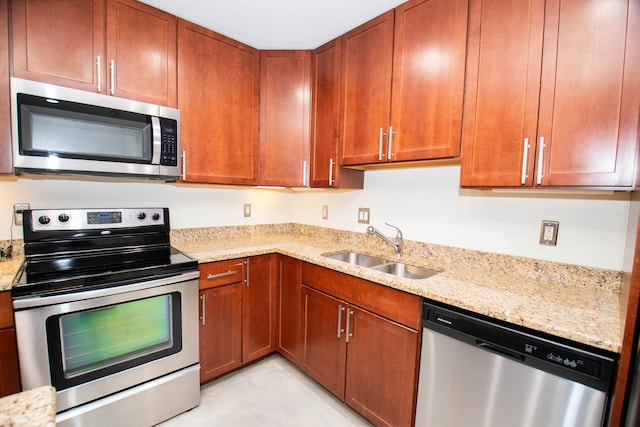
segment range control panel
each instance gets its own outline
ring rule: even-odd
[[[79,230],[113,228],[139,227],[165,224],[164,208],[123,208],[121,209],[46,209],[26,211],[25,214],[30,214],[31,231]]]

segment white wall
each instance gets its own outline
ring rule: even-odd
[[[568,194],[523,192],[507,193],[459,189],[459,166],[450,165],[386,170],[372,170],[365,172],[365,189],[357,191],[300,190],[296,191],[158,183],[146,181],[101,181],[96,179],[28,177],[0,177],[0,239],[8,239],[11,228],[15,238],[22,236],[20,227],[10,227],[13,203],[30,202],[32,208],[166,206],[170,208],[172,227],[177,228],[293,222],[364,232],[367,226],[357,223],[357,207],[371,208],[371,224],[388,234],[393,232],[383,222],[400,226],[407,239],[615,270],[622,269],[626,227],[630,202],[628,193],[584,193]],[[553,247],[539,245],[540,222],[544,219],[560,221],[558,245]],[[252,203],[252,218],[243,218],[243,203]],[[321,205],[329,205],[329,219],[321,220]]]
[[[301,192],[296,200],[296,210],[294,218],[296,222],[364,232],[368,226],[356,223],[358,207],[368,207],[371,211],[371,224],[390,236],[395,232],[383,224],[388,222],[401,228],[406,239],[422,241],[479,250],[616,270],[621,271],[629,206],[629,193],[570,193],[522,191],[500,192],[459,189],[459,165],[385,170],[370,170],[365,172],[365,190],[339,193]],[[560,221],[557,246],[551,247],[538,244],[542,219]],[[329,220],[321,220],[321,207],[324,203],[329,206]]]

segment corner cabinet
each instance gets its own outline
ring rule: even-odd
[[[455,157],[460,154],[467,30],[468,0],[411,0],[345,34],[342,41],[341,144],[341,164],[352,165],[434,159]]]
[[[16,339],[13,316],[13,311],[11,301],[11,295],[10,291],[0,292],[0,398],[21,391]]]
[[[18,77],[173,107],[177,107],[176,68],[176,17],[167,13],[134,0],[62,0],[58,1],[26,0],[14,0],[12,4],[13,75]]]
[[[380,426],[412,427],[414,419],[420,336],[421,298],[304,262],[302,273],[302,296],[301,369],[374,424]]]
[[[9,174],[13,173],[12,158],[12,149],[10,119],[10,115],[9,58],[9,29],[8,6],[8,0],[0,0],[0,123],[4,124],[0,129],[0,174]]]
[[[338,38],[314,50],[311,60],[312,68],[312,98],[311,151],[310,186],[314,188],[339,188],[362,189],[364,184],[364,171],[338,167],[339,114],[341,59],[341,38]]]
[[[267,186],[280,186],[303,187],[309,186],[309,163],[311,88],[310,51],[260,51],[260,103],[259,184]]]
[[[259,85],[259,51],[241,43],[186,21],[178,20],[178,80],[179,106],[181,113],[181,143],[183,150],[183,182],[247,185],[256,185],[258,177],[258,143],[260,90]]]
[[[277,318],[277,348],[278,352],[294,364],[299,365],[300,343],[301,307],[302,265],[302,261],[282,255],[280,255],[278,261],[279,270],[278,275],[277,304],[276,312]]]
[[[275,255],[267,255],[242,259],[202,264],[199,268],[201,273],[199,281],[200,297],[200,347],[201,383],[209,381],[274,351],[275,347],[275,279],[276,270]]]
[[[638,140],[638,110],[640,102],[640,6],[634,1],[565,0],[513,2],[506,0],[471,0],[463,138],[461,185],[497,187],[547,186],[633,187],[635,183],[636,155]]]

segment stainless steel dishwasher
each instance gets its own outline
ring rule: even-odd
[[[571,427],[603,426],[607,421],[610,395],[617,362],[615,354],[571,343],[451,307],[425,301],[423,309],[423,337],[417,400],[416,427]]]

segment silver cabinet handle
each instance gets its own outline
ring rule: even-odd
[[[351,315],[353,315],[355,313],[351,310],[347,310],[346,327],[346,343],[348,343],[351,336],[352,337],[353,336],[352,332],[350,330],[350,325]]]
[[[207,276],[207,280],[224,277],[237,274],[237,271],[235,271],[229,270],[229,271],[221,273],[213,274],[208,274]]]
[[[329,183],[328,183],[330,187],[333,186],[334,182],[333,177],[333,172],[334,162],[333,158],[330,158],[329,175]]]
[[[528,152],[530,147],[528,138],[524,138],[524,149],[522,166],[521,179],[521,183],[523,186],[526,182],[527,174]]]
[[[395,132],[394,131],[392,126],[390,126],[389,129],[388,145],[387,152],[387,160],[391,161],[393,153],[392,152],[392,146],[393,136]]]
[[[205,326],[205,295],[204,293],[200,295],[201,305],[201,316],[200,318],[202,326]]]
[[[101,57],[99,54],[96,58],[97,78],[97,92],[100,93],[102,92],[101,83]]]
[[[542,173],[543,165],[543,156],[545,145],[544,141],[544,137],[540,137],[539,150],[538,166],[537,175],[537,184],[542,184],[543,172]]]
[[[383,144],[384,132],[383,128],[380,128],[379,139],[379,159],[377,160],[383,160]]]
[[[250,265],[249,260],[245,260],[244,262],[246,266],[246,277],[245,284],[246,282],[246,287],[249,288],[250,284]]]
[[[111,83],[110,90],[110,94],[113,95],[115,94],[115,61],[113,58],[110,62],[110,73]]]
[[[182,174],[181,178],[186,181],[186,150],[183,150],[181,155],[182,159]]]
[[[337,338],[340,339],[341,337],[342,332],[344,332],[344,329],[342,329],[342,312],[345,311],[345,307],[342,306],[342,304],[339,304],[338,309],[338,317],[337,334]]]

